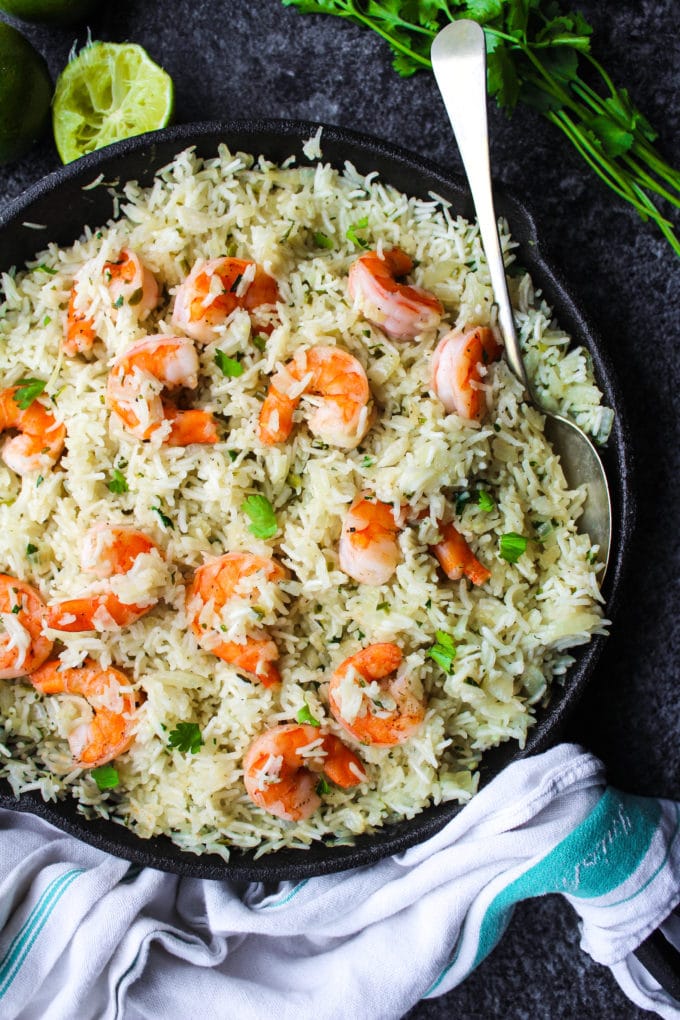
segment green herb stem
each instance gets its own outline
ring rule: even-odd
[[[647,205],[640,202],[639,193],[634,181],[626,181],[612,160],[596,149],[588,139],[563,111],[556,112],[550,111],[547,118],[559,126],[581,155],[602,180],[616,193],[632,205],[644,220],[652,216],[659,226],[664,225],[669,228],[672,226],[662,215],[651,202]]]
[[[628,152],[621,156],[622,160],[637,177],[640,184],[658,195],[677,208],[680,208],[680,192],[678,196],[674,195],[656,181]]]
[[[635,186],[636,191],[642,204],[648,206],[650,211],[650,218],[655,221],[661,232],[675,252],[680,256],[680,240],[675,233],[671,224],[659,214],[655,206],[643,190],[637,186]]]
[[[564,13],[553,0],[431,0],[420,5],[408,0],[282,0],[285,6],[297,6],[305,13],[324,13],[343,17],[376,32],[395,52],[394,68],[403,76],[431,67],[430,44],[444,24],[468,16],[482,25],[487,38],[490,91],[510,113],[518,101],[535,107],[565,135],[585,162],[616,195],[629,203],[643,219],[654,221],[677,255],[680,249],[673,225],[662,214],[650,196],[657,197],[680,209],[680,173],[668,164],[652,144],[657,134],[630,99],[625,88],[618,89],[604,67],[591,53],[591,28],[579,12]],[[596,77],[595,88],[581,76],[579,62],[582,57]],[[360,248],[364,238],[347,235]]]
[[[612,161],[596,150],[576,127],[564,112],[549,112],[548,118],[559,126],[583,158],[599,177],[617,194],[633,206],[644,221],[651,219],[657,226],[670,245],[676,255],[680,256],[680,242],[670,222],[664,217],[638,184],[634,181],[627,182],[621,175]]]
[[[641,159],[660,177],[680,192],[680,173],[666,163],[654,147],[646,140],[641,140],[635,139],[630,151],[633,155],[637,156]]]
[[[618,95],[618,91],[611,78],[605,69],[593,55],[589,52],[584,54],[584,55],[589,63],[598,73],[608,89],[612,98],[616,98]]]
[[[391,47],[408,57],[423,67],[431,69],[431,61],[423,57],[378,25],[369,17],[363,14],[360,9],[351,4],[342,4],[346,9],[346,13],[337,12],[341,16],[348,17],[357,22],[364,25],[374,31],[389,43]],[[420,27],[404,21],[400,21],[401,26],[410,30],[423,31]],[[430,36],[434,39],[434,33],[428,32]],[[293,0],[284,0],[285,4]],[[380,7],[376,3],[375,7]]]

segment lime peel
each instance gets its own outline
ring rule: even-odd
[[[62,161],[68,163],[87,153],[116,141],[163,127],[171,121],[174,105],[174,89],[171,77],[149,57],[148,53],[138,44],[99,42],[94,41],[83,48],[67,65],[57,80],[53,103],[53,128],[56,146]]]
[[[0,0],[0,9],[24,21],[60,25],[67,25],[75,23],[84,19],[94,12],[97,5],[97,0]]]
[[[14,161],[24,155],[48,127],[52,84],[47,65],[44,59],[21,33],[4,22],[0,20],[0,164]]]

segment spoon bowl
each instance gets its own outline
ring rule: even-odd
[[[585,487],[587,495],[579,527],[598,549],[598,557],[603,565],[600,575],[600,585],[606,571],[611,546],[612,514],[608,482],[600,456],[588,436],[570,419],[547,411],[536,398],[525,368],[508,291],[493,199],[488,145],[485,35],[478,22],[462,19],[446,26],[435,38],[431,51],[433,69],[456,139],[472,195],[492,285],[509,366],[524,387],[529,400],[545,417],[545,434],[559,458],[568,486],[573,489]]]

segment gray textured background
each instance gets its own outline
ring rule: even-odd
[[[537,218],[543,242],[609,347],[618,371],[635,439],[639,517],[622,606],[589,691],[571,722],[568,733],[604,758],[612,782],[634,793],[680,798],[678,623],[680,437],[675,402],[680,380],[676,356],[680,310],[680,263],[653,228],[642,222],[591,175],[557,130],[527,110],[518,110],[510,121],[493,107],[490,113],[494,175],[527,204]],[[176,81],[176,121],[262,116],[310,119],[354,128],[396,142],[454,169],[461,168],[430,73],[401,81],[391,69],[386,48],[377,36],[334,18],[301,15],[273,0],[121,1],[100,6],[90,23],[94,39],[140,42]],[[622,994],[608,972],[581,953],[575,915],[560,898],[550,897],[520,905],[502,944],[463,985],[446,996],[416,1005],[407,1016],[413,1020],[449,1017],[473,1018],[644,1017]],[[677,0],[591,0],[576,4],[595,26],[594,52],[660,132],[659,147],[674,165],[680,166],[680,11]],[[59,164],[51,140],[45,140],[17,165],[0,168],[0,205]],[[62,69],[74,38],[84,41],[85,31],[21,27],[45,56],[54,77]]]

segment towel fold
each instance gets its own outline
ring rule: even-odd
[[[398,1020],[417,1000],[442,994],[461,982],[499,941],[518,901],[551,892],[563,893],[581,917],[583,950],[610,968],[625,993],[641,1007],[680,1020],[680,1005],[666,994],[631,953],[669,915],[680,900],[680,806],[674,802],[633,796],[606,786],[602,763],[579,747],[566,744],[508,767],[431,840],[368,867],[278,886],[183,878],[133,866],[69,837],[33,816],[0,809],[0,1015],[7,1020],[151,1020],[200,1014],[216,1018],[310,1020],[366,1016],[374,1020]],[[671,941],[680,944],[680,924],[673,918],[662,927]]]

